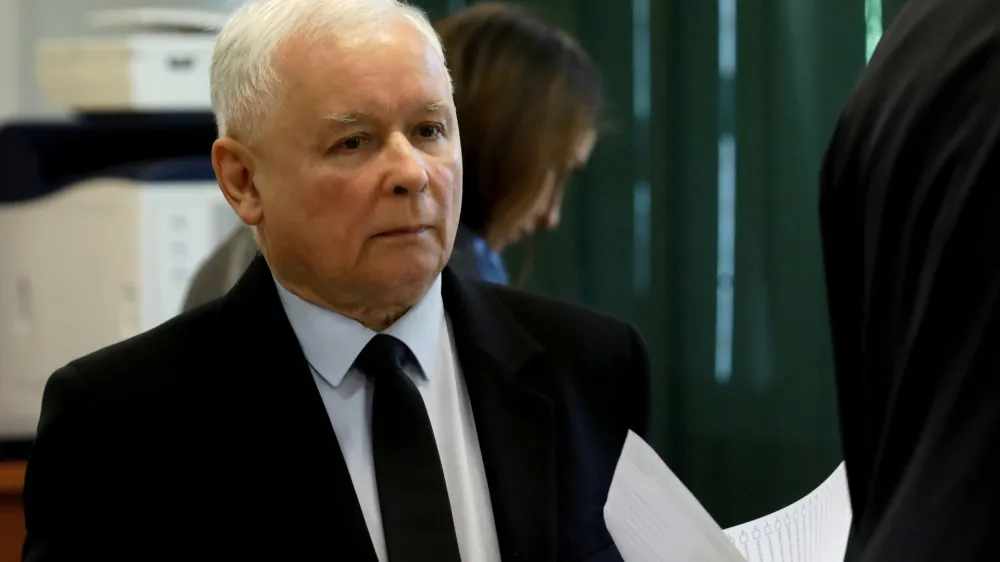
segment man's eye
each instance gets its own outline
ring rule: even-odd
[[[422,137],[427,138],[435,138],[443,133],[443,129],[440,125],[434,124],[426,124],[424,125],[420,125],[417,129],[418,134]]]
[[[341,147],[342,147],[348,150],[355,150],[361,147],[365,142],[363,138],[358,136],[350,137],[346,139],[340,143]]]

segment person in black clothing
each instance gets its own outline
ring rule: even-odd
[[[463,195],[462,149],[451,82],[438,36],[418,9],[390,0],[257,0],[244,4],[221,30],[212,63],[212,97],[220,132],[211,159],[224,196],[244,223],[255,228],[260,252],[230,292],[136,337],[72,361],[52,375],[46,385],[36,439],[27,468],[24,495],[27,534],[23,557],[28,562],[95,560],[341,560],[355,562],[500,562],[622,562],[601,514],[627,432],[646,433],[649,369],[645,345],[632,325],[585,308],[460,275],[447,266],[456,236]]]
[[[963,562],[1000,560],[1000,300],[1000,3],[990,0],[910,0],[885,35],[844,110],[826,156],[821,176],[821,222],[840,407],[842,438],[854,517],[848,560],[871,562]]]

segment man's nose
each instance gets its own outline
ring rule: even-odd
[[[387,184],[391,186],[393,195],[407,195],[424,191],[428,184],[427,164],[423,154],[412,145],[407,137],[400,133],[393,133],[388,142],[390,170]]]

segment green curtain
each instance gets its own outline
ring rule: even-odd
[[[881,38],[884,29],[883,20],[882,0],[866,0],[865,7],[866,31],[866,61],[870,59]]]
[[[563,227],[504,253],[514,277],[529,268],[528,288],[570,299],[631,320],[643,331],[653,360],[654,446],[723,526],[753,518],[789,503],[819,484],[840,460],[818,232],[817,177],[820,160],[840,107],[865,63],[865,0],[701,0],[522,0],[578,37],[604,72],[609,124],[587,169],[575,178],[566,195]],[[430,14],[455,8],[453,1],[424,2]]]
[[[468,5],[467,0],[415,0],[411,3],[421,8],[432,22]]]
[[[704,387],[705,395],[715,395],[727,416],[704,424],[713,429],[703,442],[714,443],[717,456],[730,471],[719,487],[703,484],[714,491],[719,512],[741,521],[784,505],[816,486],[841,461],[818,224],[818,169],[841,106],[865,63],[866,26],[863,0],[772,0],[739,3],[737,71],[734,90],[736,163],[735,290],[732,370],[730,383]]]
[[[571,189],[565,229],[542,238],[535,249],[533,287],[627,317],[643,329],[654,361],[654,446],[723,526],[755,517],[793,501],[819,483],[840,461],[817,218],[817,174],[822,154],[840,108],[865,62],[865,0],[784,0],[680,2],[635,0],[631,2],[535,2],[553,13],[568,13],[575,4],[574,16],[557,23],[570,25],[604,70],[615,129],[604,137],[592,164]]]

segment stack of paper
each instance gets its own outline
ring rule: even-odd
[[[607,526],[625,562],[743,562],[841,562],[844,558],[852,515],[843,463],[813,492],[782,510],[723,531],[691,493],[642,439],[630,431],[617,467],[604,511]]]

